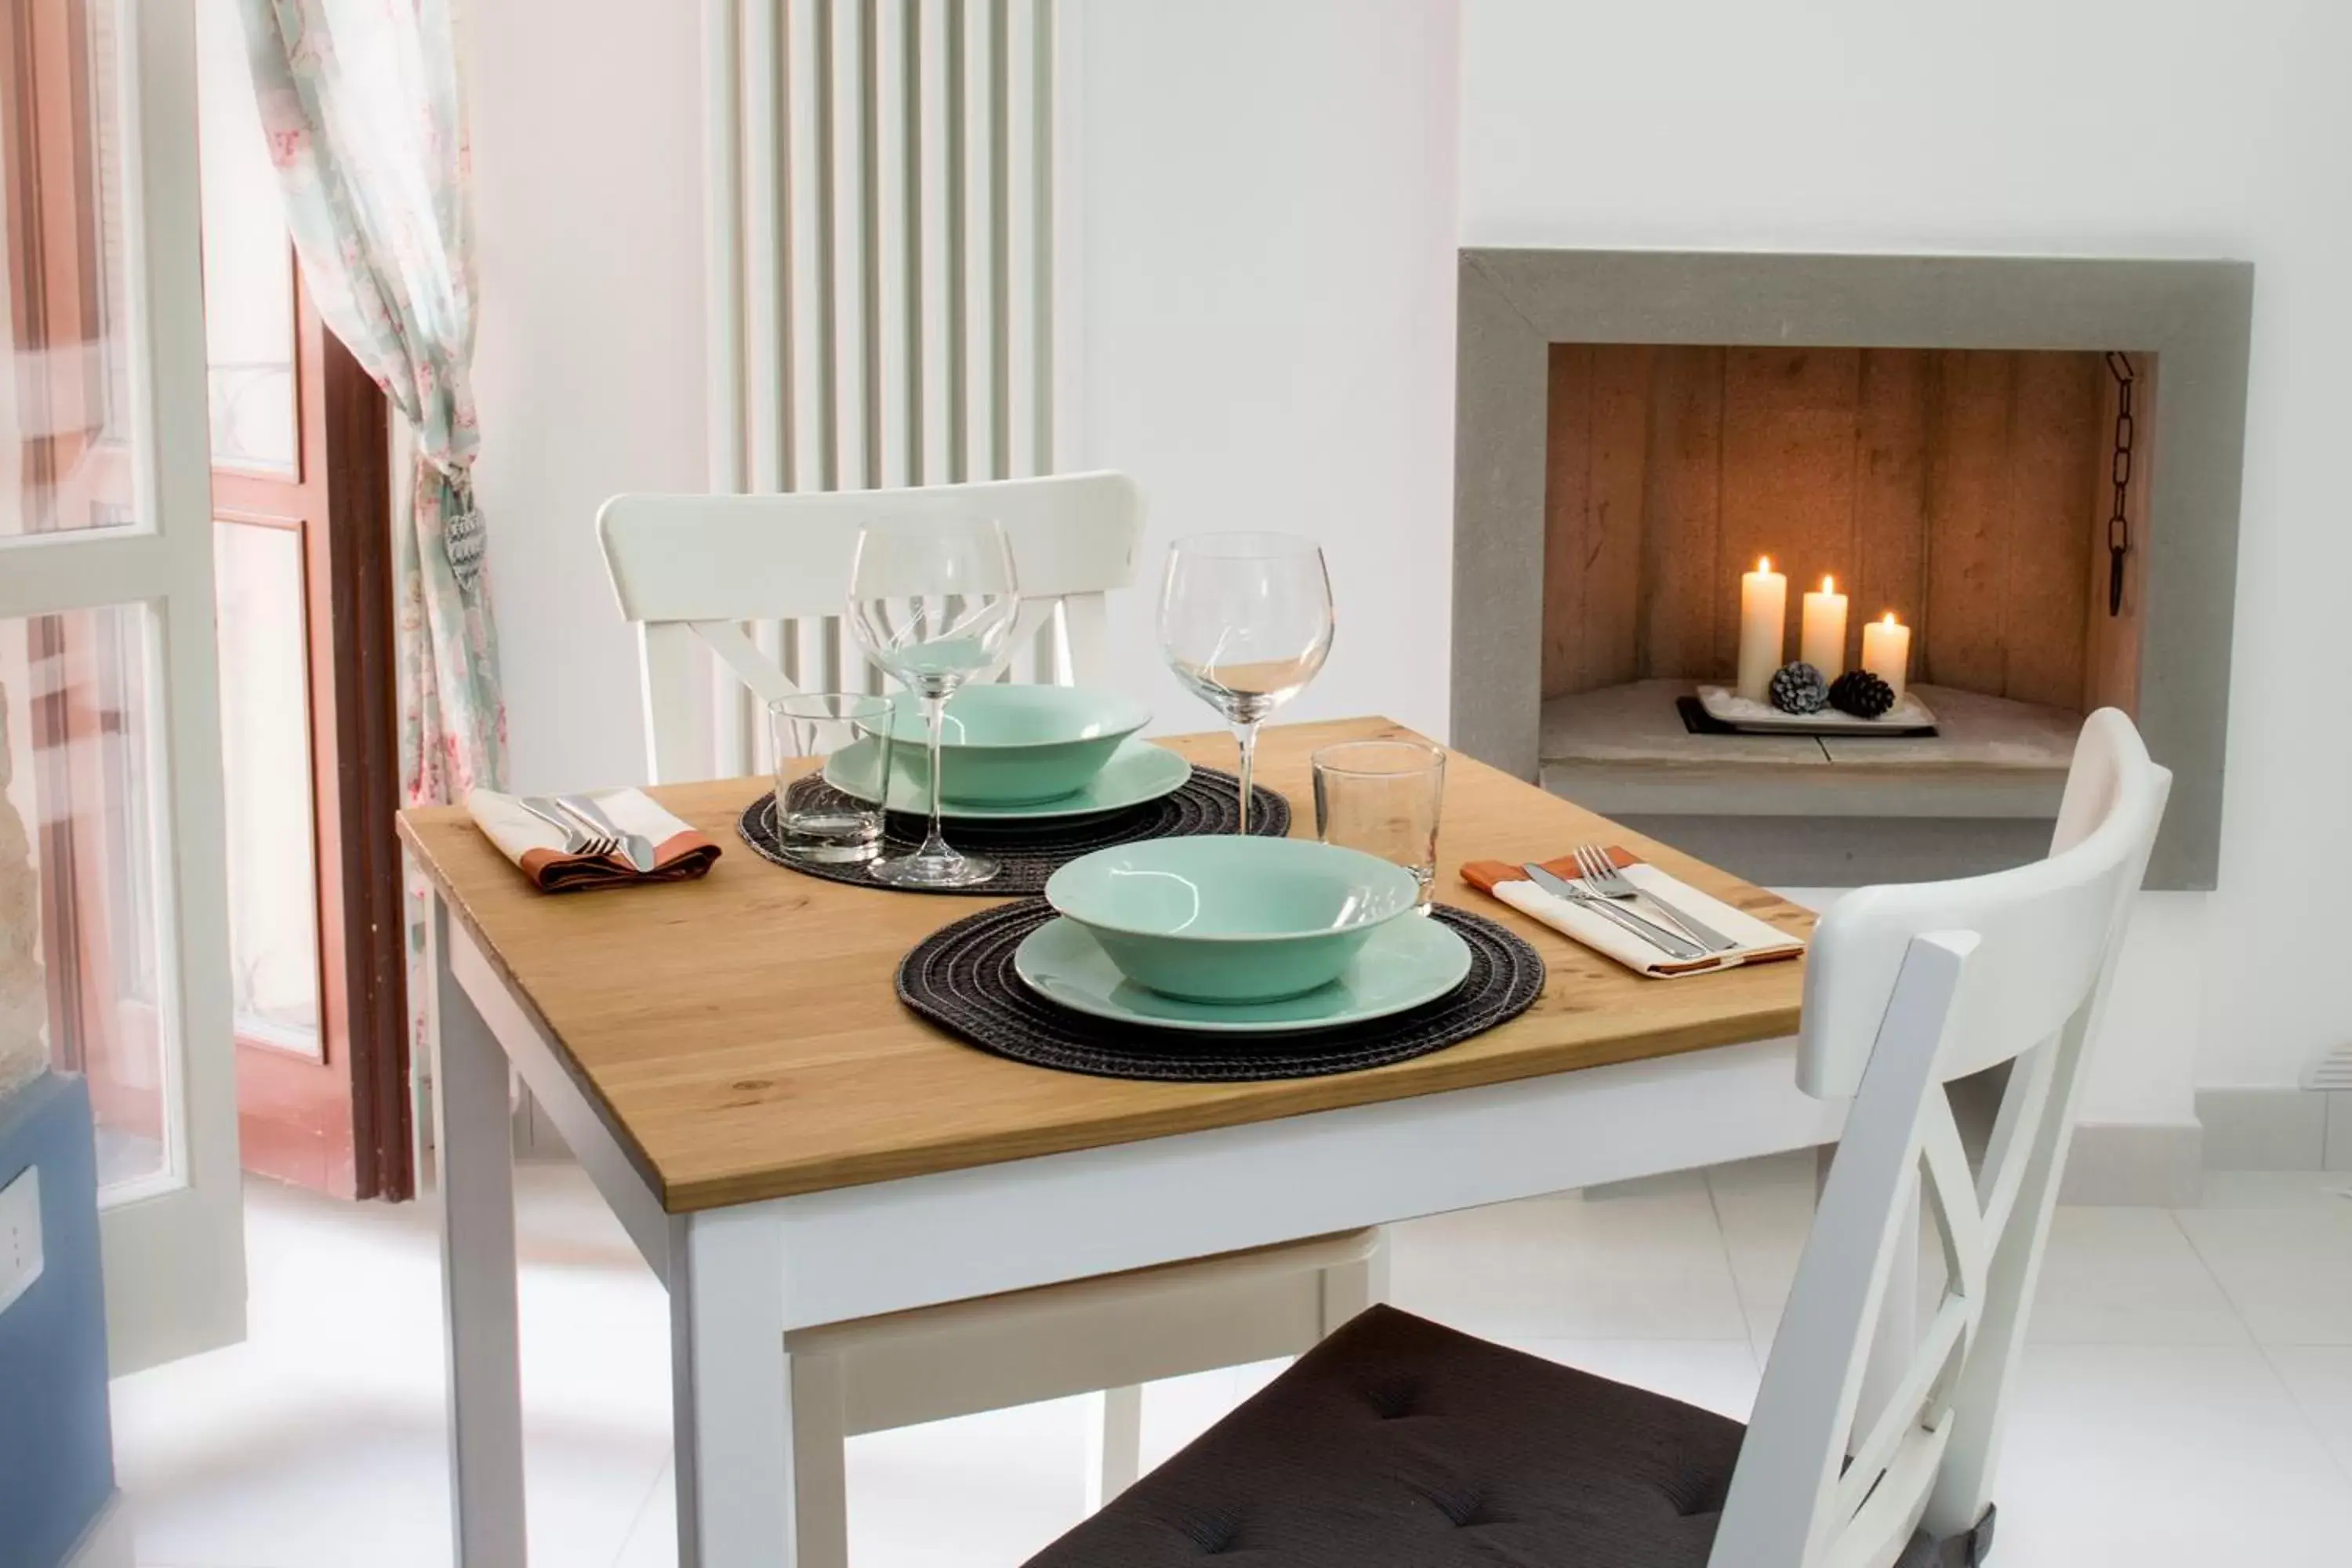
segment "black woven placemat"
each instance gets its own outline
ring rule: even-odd
[[[1000,873],[984,884],[942,891],[994,897],[1038,894],[1052,873],[1078,856],[1115,845],[1152,838],[1232,833],[1238,823],[1238,779],[1229,773],[1196,767],[1183,786],[1157,800],[1088,818],[999,822],[948,821],[944,834],[952,847],[996,858]],[[739,820],[739,835],[763,858],[805,874],[846,884],[879,888],[862,863],[829,864],[795,858],[784,853],[778,835],[773,794],[764,794],[745,808]],[[1281,837],[1288,833],[1292,814],[1286,798],[1264,785],[1253,786],[1252,835]],[[894,812],[886,816],[884,856],[912,852],[921,842],[926,827],[922,818]],[[814,774],[791,785],[790,798],[794,810],[846,802],[850,799]]]
[[[912,1011],[970,1043],[1013,1060],[1063,1070],[1112,1078],[1189,1081],[1236,1081],[1312,1077],[1382,1066],[1436,1051],[1502,1024],[1528,1007],[1541,992],[1547,972],[1539,954],[1522,938],[1480,915],[1441,905],[1431,911],[1465,938],[1472,953],[1471,972],[1454,991],[1420,1007],[1361,1024],[1320,1031],[1257,1036],[1193,1034],[1123,1025],[1071,1011],[1037,996],[1017,977],[1012,958],[1021,941],[1054,916],[1050,906],[1036,899],[985,910],[944,926],[910,951],[897,971],[897,994]]]

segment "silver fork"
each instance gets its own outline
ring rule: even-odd
[[[573,855],[583,853],[594,839],[593,836],[565,816],[557,814],[552,803],[546,797],[518,797],[516,802],[528,812],[564,835],[563,854]]]
[[[1629,902],[1645,899],[1650,906],[1686,936],[1711,952],[1724,952],[1738,944],[1653,894],[1645,892],[1622,875],[1605,847],[1595,845],[1577,846],[1573,853],[1583,884],[1593,892],[1610,900]]]
[[[623,831],[591,795],[570,795],[555,797],[558,805],[605,837],[614,847],[609,852],[620,852],[638,873],[649,873],[655,868],[656,861],[652,846],[646,837]]]
[[[604,858],[618,853],[620,847],[616,837],[599,829],[592,823],[567,810],[560,799],[535,797],[551,810],[541,810],[530,802],[525,802],[542,818],[566,826],[569,833],[577,837],[576,848],[568,841],[566,853]]]

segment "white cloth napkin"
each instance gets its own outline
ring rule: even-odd
[[[525,808],[514,795],[478,788],[467,795],[467,808],[482,832],[543,891],[559,891],[635,882],[682,880],[704,874],[720,852],[717,844],[636,789],[586,793],[623,833],[643,835],[655,849],[654,869],[639,874],[622,854],[602,857],[565,854],[566,835]]]
[[[1621,849],[1612,852],[1626,880],[1739,944],[1731,950],[1696,960],[1677,960],[1599,912],[1549,892],[1521,873],[1497,877],[1486,889],[1496,899],[1636,972],[1657,978],[1677,978],[1745,964],[1797,957],[1805,950],[1805,942],[1706,893]],[[1672,930],[1672,925],[1643,902],[1625,906],[1629,911]],[[1573,880],[1574,872],[1548,863],[1547,867]]]

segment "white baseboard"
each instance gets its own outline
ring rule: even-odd
[[[2214,1170],[2352,1171],[2352,1089],[2318,1090],[2291,1087],[2212,1088],[2197,1092],[2197,1114],[2206,1129],[2206,1165]]]

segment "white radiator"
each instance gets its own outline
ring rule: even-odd
[[[1025,476],[1052,469],[1055,221],[1054,216],[1055,0],[705,0],[711,488],[724,492],[850,489]],[[817,689],[873,683],[839,619],[751,628],[803,686]],[[752,771],[765,761],[764,737],[746,691],[721,670],[715,731],[721,773]],[[1059,628],[1049,626],[1013,673],[1050,679]]]

